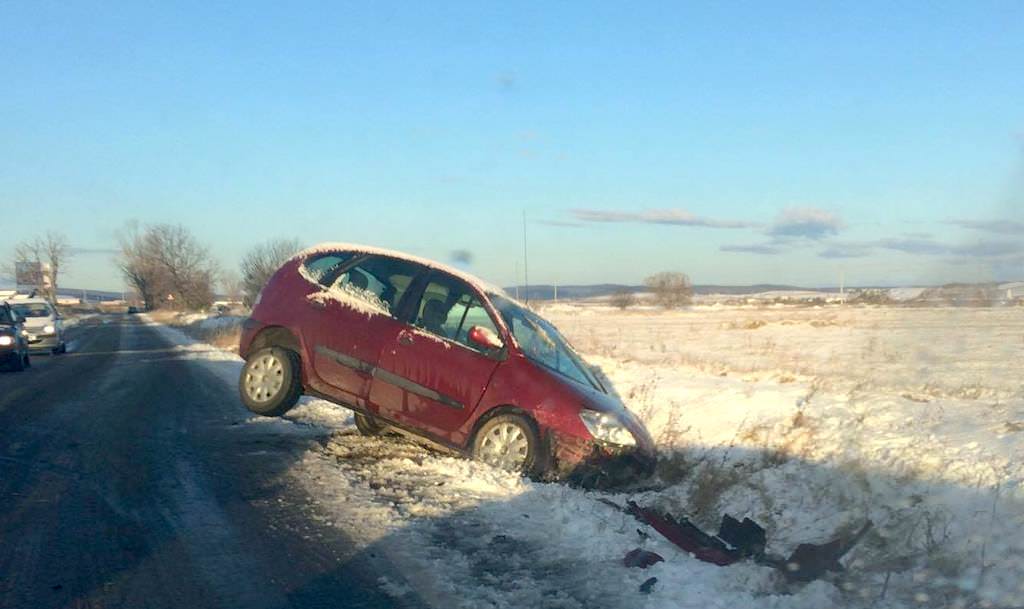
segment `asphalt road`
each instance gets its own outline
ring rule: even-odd
[[[33,609],[51,607],[203,608],[390,607],[396,602],[378,589],[377,578],[387,566],[371,563],[339,530],[318,524],[315,502],[282,474],[308,447],[309,438],[275,438],[238,432],[238,395],[212,372],[176,353],[155,330],[132,317],[111,316],[92,319],[69,331],[71,353],[61,356],[36,356],[28,372],[0,372],[0,607]]]

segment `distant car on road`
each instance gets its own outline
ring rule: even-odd
[[[25,318],[25,329],[29,346],[32,351],[47,351],[57,354],[66,352],[66,345],[64,340],[63,323],[62,318],[50,302],[42,298],[29,298],[9,302],[15,312]]]
[[[129,306],[127,309],[127,314],[137,314],[140,312],[139,311],[138,307],[134,306]]]
[[[280,417],[304,394],[319,396],[354,410],[357,429],[370,436],[391,427],[429,439],[503,469],[541,476],[580,480],[632,478],[649,475],[655,463],[655,444],[639,419],[631,413],[549,322],[480,279],[431,261],[391,251],[346,244],[321,246],[302,252],[279,268],[257,299],[252,316],[244,323],[239,352],[246,361],[240,379],[240,398],[253,413]]]
[[[0,302],[0,362],[8,368],[16,371],[20,371],[30,366],[30,359],[28,343],[24,333],[24,318],[13,310],[10,304],[6,302]]]

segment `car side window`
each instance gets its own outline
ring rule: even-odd
[[[465,346],[478,351],[483,350],[468,339],[469,330],[474,326],[483,326],[498,335],[498,330],[483,304],[473,291],[463,282],[443,277],[436,277],[427,283],[417,309],[413,322],[415,326],[441,337],[453,340]]]
[[[346,269],[335,281],[330,290],[358,300],[395,317],[400,301],[420,271],[419,267],[413,263],[381,256],[371,256]]]
[[[334,252],[319,255],[308,258],[302,265],[303,274],[309,279],[327,287],[338,269],[345,263],[353,258],[354,254],[349,252]]]

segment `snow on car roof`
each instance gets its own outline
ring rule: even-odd
[[[387,256],[419,264],[440,271],[447,273],[465,281],[480,291],[486,294],[494,294],[509,297],[503,289],[466,272],[433,260],[409,254],[395,250],[359,244],[338,242],[325,242],[303,250],[293,256],[291,260],[304,259],[316,254],[338,251],[347,251],[365,254]]]

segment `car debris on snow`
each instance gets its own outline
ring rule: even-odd
[[[651,577],[641,584],[639,591],[644,594],[650,594],[658,580],[657,577]]]
[[[640,548],[637,548],[627,553],[622,561],[627,568],[638,568],[645,569],[659,562],[663,562],[664,558],[660,555],[654,552],[647,551]]]
[[[643,507],[630,500],[624,508],[609,500],[601,498],[603,503],[632,516],[656,530],[669,541],[699,560],[720,566],[727,566],[746,559],[777,569],[791,582],[808,582],[820,578],[828,572],[839,572],[845,570],[839,561],[871,529],[872,523],[868,521],[854,534],[847,539],[840,537],[823,544],[803,543],[787,558],[767,553],[767,541],[765,529],[747,517],[742,522],[727,514],[723,516],[719,531],[715,536],[703,531],[685,517],[678,519],[669,514]],[[658,555],[638,548],[628,553],[624,559],[624,566],[646,568],[665,559]]]

